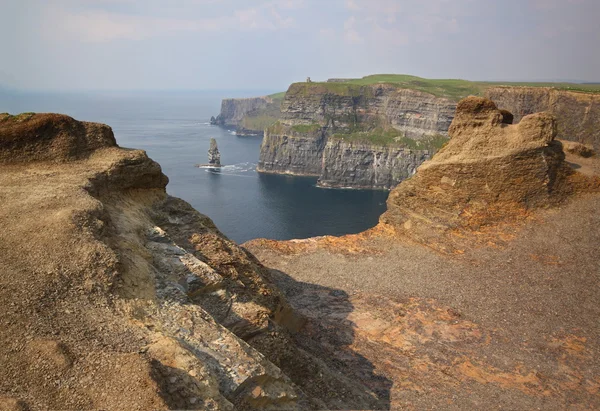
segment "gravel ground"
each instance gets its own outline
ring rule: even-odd
[[[378,374],[393,381],[386,394],[390,399],[385,408],[407,407],[464,409],[492,404],[503,409],[600,409],[600,320],[600,194],[580,194],[558,208],[539,211],[522,226],[510,233],[512,240],[495,247],[479,246],[464,250],[463,254],[446,255],[420,245],[392,240],[384,236],[370,240],[371,252],[352,254],[326,247],[313,247],[297,253],[282,252],[280,248],[254,242],[246,245],[264,264],[280,272],[276,279],[294,305],[316,323],[324,324],[337,317],[314,303],[315,294],[309,290],[318,285],[345,296],[352,309],[337,316],[353,323],[354,341],[337,346],[332,352],[348,349],[368,359],[376,371],[363,379],[366,385]],[[460,321],[478,329],[476,342],[465,335],[443,342],[444,330],[458,325]],[[400,337],[413,341],[412,350],[392,348]],[[429,372],[414,375],[415,364],[420,361],[428,366]],[[455,315],[455,320],[432,316],[440,309]],[[409,313],[404,316],[394,317],[392,307],[399,307]],[[421,310],[410,314],[415,301],[427,306]],[[429,344],[436,339],[448,349],[440,350]],[[415,383],[419,389],[406,389],[407,382]],[[380,317],[387,325],[375,325]],[[393,338],[390,333],[394,327],[399,329]],[[407,361],[411,365],[403,368],[399,364]],[[429,327],[428,339],[421,338]],[[451,381],[446,381],[444,375],[452,375]],[[586,169],[598,168],[590,163]]]

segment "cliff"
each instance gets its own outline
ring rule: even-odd
[[[346,187],[370,189],[374,188],[391,189],[401,181],[413,175],[417,167],[431,155],[428,150],[412,150],[404,148],[389,147],[357,142],[348,142],[341,139],[329,138],[322,153],[322,168],[319,176],[318,185],[322,187]]]
[[[258,171],[265,172],[320,176],[318,185],[329,187],[378,188],[388,189],[412,174],[413,170],[445,141],[444,136],[452,118],[455,105],[451,100],[415,90],[401,89],[389,84],[379,84],[360,86],[343,83],[297,83],[289,87],[281,106],[281,114],[278,123],[266,129],[259,158]]]
[[[54,114],[27,114],[16,116],[1,114],[0,119],[0,225],[0,309],[2,313],[0,332],[0,409],[219,409],[223,410],[361,408],[377,408],[378,400],[368,387],[345,377],[335,365],[326,363],[317,350],[308,351],[299,344],[304,317],[292,309],[272,281],[271,274],[256,258],[221,234],[212,221],[181,200],[166,195],[167,180],[160,167],[142,151],[118,148],[111,129],[105,125],[75,121],[70,117]]]
[[[560,83],[512,83],[508,86],[502,86],[498,83],[445,79],[434,80],[404,75],[375,75],[357,79],[331,79],[324,83],[295,83],[290,86],[282,103],[279,123],[266,129],[258,166],[259,172],[285,173],[321,176],[319,185],[333,187],[390,188],[408,176],[405,171],[393,173],[393,168],[380,168],[374,158],[382,155],[386,158],[396,158],[402,170],[409,170],[417,167],[443,144],[453,117],[457,101],[469,95],[486,95],[502,109],[506,109],[507,123],[509,113],[514,113],[514,121],[518,123],[525,114],[547,111],[557,116],[558,138],[599,146],[600,126],[599,106],[600,92],[597,86]],[[330,137],[347,144],[328,144]],[[359,151],[352,153],[354,146]]]
[[[220,114],[215,118],[211,118],[211,124],[227,127],[232,127],[236,129],[239,135],[250,134],[262,134],[265,128],[274,123],[279,115],[279,109],[282,98],[278,95],[274,95],[252,98],[233,98],[223,99],[222,101]]]
[[[506,109],[513,113],[517,122],[527,115],[538,112],[551,112],[557,119],[557,138],[593,145],[596,149],[600,148],[600,94],[584,93],[550,88],[530,87],[493,87],[486,90],[485,95],[496,103],[499,108]]]

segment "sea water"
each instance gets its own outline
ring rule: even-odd
[[[119,146],[146,150],[149,156],[161,165],[164,173],[169,177],[168,193],[186,200],[200,212],[209,216],[224,234],[239,243],[256,238],[283,239],[304,238],[322,235],[340,235],[359,232],[376,225],[379,217],[384,211],[388,193],[383,191],[326,189],[316,188],[316,178],[260,174],[255,171],[262,137],[256,136],[237,136],[234,131],[209,125],[209,117],[218,115],[221,98],[261,95],[260,92],[216,91],[194,92],[118,92],[86,93],[16,93],[0,92],[0,112],[55,112],[67,114],[79,120],[99,122],[111,125]],[[211,136],[217,140],[223,166],[220,170],[197,168],[196,164],[207,162],[207,153]]]

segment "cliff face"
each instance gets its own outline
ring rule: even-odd
[[[401,181],[413,175],[419,165],[429,157],[429,152],[425,150],[413,150],[373,145],[369,144],[346,142],[340,139],[330,139],[325,146],[323,153],[322,169],[319,176],[318,185],[322,187],[339,187],[391,189]]]
[[[271,98],[267,97],[257,97],[253,98],[233,98],[223,99],[222,101],[220,114],[215,119],[214,124],[219,125],[236,127],[240,125],[243,119],[247,114],[264,108],[273,102]]]
[[[596,149],[600,148],[600,95],[545,88],[531,87],[494,87],[486,90],[486,96],[496,103],[499,108],[506,109],[514,114],[516,123],[525,116],[537,112],[551,112],[557,119],[557,138],[595,145]]]
[[[167,178],[144,151],[119,149],[109,126],[80,122],[63,115],[44,114],[14,116],[0,115],[0,252],[0,309],[2,313],[0,339],[0,409],[211,409],[215,410],[377,408],[377,397],[365,386],[344,377],[320,359],[318,349],[311,354],[300,347],[294,336],[305,320],[293,310],[270,280],[270,273],[257,259],[221,234],[212,221],[181,200],[166,195]]]
[[[433,148],[429,143],[432,138],[443,138],[452,119],[455,105],[451,100],[412,90],[398,88],[384,84],[365,86],[348,85],[343,83],[297,83],[289,87],[282,104],[279,122],[266,130],[259,158],[258,171],[319,176],[319,185],[327,187],[382,188],[389,189],[405,178],[411,175],[416,167],[429,156]],[[384,134],[387,141],[368,141],[375,134]],[[412,147],[406,146],[407,140]]]
[[[260,150],[260,156],[257,171],[262,172],[316,176],[320,175],[322,168],[322,155],[327,139],[323,132],[320,129],[312,133],[297,133],[290,129],[286,132],[282,132],[280,128],[271,128],[265,130],[264,136]]]
[[[382,83],[367,85],[354,84],[340,79],[326,83],[297,83],[290,86],[281,105],[281,112],[278,124],[267,129],[261,150],[258,171],[320,176],[320,185],[333,187],[390,188],[411,174],[406,171],[418,165],[441,145],[430,143],[433,138],[440,144],[440,137],[447,136],[456,108],[456,101],[424,92]],[[514,121],[518,122],[526,115],[538,112],[549,112],[557,118],[557,138],[591,144],[600,149],[600,95],[576,92],[540,87],[495,87],[486,84],[472,90],[478,93],[484,93],[502,109],[514,114]],[[391,166],[383,166],[374,159],[378,156],[385,159],[384,163]],[[346,143],[328,143],[331,137]],[[505,122],[509,123],[509,113],[505,113]],[[401,170],[393,171],[397,164]]]
[[[409,89],[400,89],[392,85],[380,84],[365,86],[350,85],[342,83],[297,83],[289,87],[281,107],[281,123],[288,126],[318,124],[332,132],[348,132],[358,128],[366,130],[382,127],[391,127],[406,137],[417,139],[430,135],[446,134],[453,117],[455,103],[448,99]]]

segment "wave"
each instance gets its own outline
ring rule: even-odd
[[[205,167],[205,171],[217,174],[225,175],[229,176],[248,177],[254,177],[253,175],[256,171],[257,163],[247,162],[230,165],[225,165],[219,168],[214,168]]]

